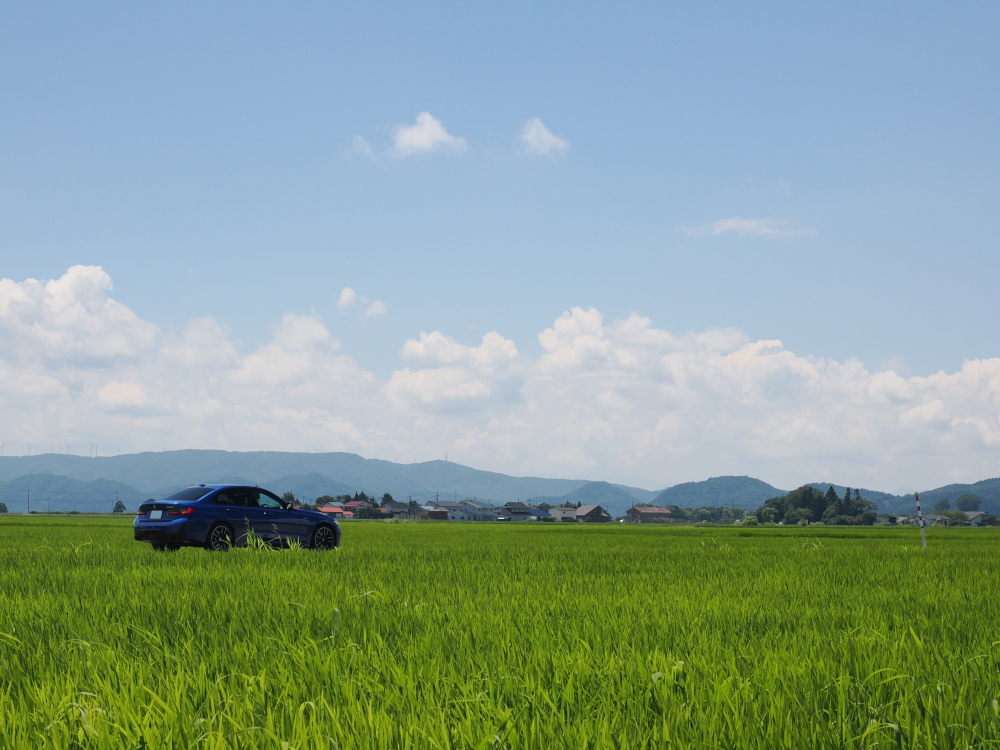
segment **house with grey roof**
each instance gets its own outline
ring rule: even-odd
[[[577,508],[570,506],[567,507],[561,506],[559,507],[554,507],[549,509],[549,514],[558,522],[577,522]]]
[[[612,519],[610,514],[599,505],[582,505],[577,509],[576,516],[577,521],[586,522],[610,522]]]
[[[518,501],[505,503],[500,510],[503,515],[508,517],[512,521],[520,521],[531,520],[532,516],[529,506]]]
[[[642,506],[636,507],[634,506],[626,512],[626,518],[629,522],[642,523],[670,523],[672,512],[667,508],[651,506]]]

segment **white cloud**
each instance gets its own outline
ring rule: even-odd
[[[778,239],[802,236],[810,236],[818,234],[815,229],[795,229],[788,226],[789,222],[770,219],[750,219],[734,217],[720,220],[704,226],[686,229],[686,234],[690,237],[700,238],[728,233],[757,236],[770,239]]]
[[[4,357],[10,361],[23,363],[49,361],[63,367],[96,363],[108,364],[137,355],[150,347],[158,334],[157,326],[140,320],[131,310],[106,296],[112,287],[111,279],[101,267],[77,265],[70,268],[62,277],[44,283],[33,279],[18,283],[8,279],[0,279],[0,338],[3,342]]]
[[[532,155],[551,156],[566,150],[569,145],[567,141],[553,134],[542,122],[538,117],[527,120],[522,129],[519,138],[525,153]]]
[[[368,297],[363,295],[359,295],[355,290],[350,287],[344,287],[339,296],[337,303],[337,307],[342,310],[346,310],[358,307],[363,308],[362,316],[367,318],[378,317],[384,315],[388,312],[388,304],[382,300],[378,299],[370,301]]]
[[[454,136],[447,132],[443,124],[426,111],[418,114],[413,125],[399,125],[394,134],[394,144],[390,154],[397,158],[404,158],[419,154],[443,150],[458,153],[464,152],[469,147],[466,139]]]
[[[352,307],[356,304],[358,296],[354,289],[348,287],[344,287],[341,292],[336,306],[341,309],[347,309]]]
[[[381,300],[376,299],[365,309],[364,314],[365,317],[377,317],[386,314],[388,311],[388,305]]]
[[[101,388],[98,392],[98,396],[101,402],[112,408],[127,407],[144,407],[148,402],[148,397],[142,386],[136,383],[124,382],[111,382]]]
[[[126,452],[172,447],[325,451],[346,450],[373,457],[453,455],[465,464],[517,474],[587,477],[617,481],[646,476],[649,488],[722,474],[751,474],[788,489],[807,481],[831,480],[869,488],[926,487],[993,476],[1000,439],[1000,358],[967,361],[955,372],[910,378],[887,368],[871,373],[861,362],[798,356],[776,340],[753,340],[732,328],[677,334],[638,314],[609,321],[596,309],[572,308],[539,333],[539,354],[524,354],[513,341],[493,331],[469,346],[440,331],[425,332],[403,344],[401,367],[383,379],[363,370],[315,316],[285,314],[262,346],[243,352],[224,326],[209,317],[193,320],[179,333],[165,333],[110,297],[111,281],[100,268],[75,267],[54,282],[0,280],[0,416],[9,452],[17,452],[12,441],[37,442],[116,445]]]
[[[345,153],[345,157],[354,156],[359,156],[367,158],[373,158],[375,154],[371,145],[364,137],[357,135],[353,139],[351,149]]]

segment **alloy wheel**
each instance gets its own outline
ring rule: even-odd
[[[219,524],[211,529],[207,544],[208,549],[214,551],[227,551],[232,545],[232,536],[230,530],[225,525]]]
[[[314,531],[312,547],[315,549],[333,549],[336,545],[336,536],[332,528],[325,526],[320,526]]]

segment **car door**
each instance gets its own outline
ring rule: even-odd
[[[252,531],[255,535],[260,536],[260,530],[264,524],[264,519],[262,510],[258,505],[255,492],[249,488],[229,487],[216,494],[215,501],[218,505],[225,507],[225,517],[227,521],[233,528],[237,544],[244,544],[248,532]]]
[[[285,541],[296,541],[305,542],[310,526],[309,521],[301,516],[292,509],[288,508],[275,496],[265,491],[258,491],[257,496],[258,503],[264,514],[265,519],[270,525],[271,538],[275,538],[275,533]]]

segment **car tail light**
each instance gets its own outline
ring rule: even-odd
[[[145,515],[146,511],[141,509],[137,511],[135,515],[140,516]]]
[[[172,510],[168,511],[168,515],[189,515],[193,514],[195,510],[194,507],[188,507],[182,510],[180,509]]]

